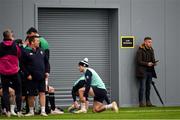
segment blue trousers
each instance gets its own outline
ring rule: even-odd
[[[139,102],[143,102],[143,97],[144,99],[143,95],[144,97],[144,91],[145,93],[146,102],[149,101],[150,103],[150,94],[152,79],[152,73],[150,72],[145,72],[145,76],[144,79],[140,79],[139,82],[140,82],[139,85]]]

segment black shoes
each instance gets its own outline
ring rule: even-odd
[[[142,102],[139,102],[139,107],[157,107],[154,105],[149,101],[148,102],[147,100],[146,105]]]
[[[140,102],[139,105],[139,107],[146,107],[146,105],[142,102]]]
[[[157,107],[150,102],[150,101],[147,101],[146,104],[147,107]]]

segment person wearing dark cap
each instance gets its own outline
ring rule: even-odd
[[[139,107],[145,107],[145,106],[149,107],[153,107],[153,106],[150,100],[150,93],[152,78],[157,78],[156,73],[154,67],[155,66],[156,66],[157,61],[155,61],[154,51],[152,47],[152,41],[151,37],[145,37],[143,43],[139,48],[136,55],[136,76],[138,80],[140,85],[139,86]],[[145,88],[145,91],[146,105],[145,104],[143,101],[144,91]]]
[[[19,59],[21,55],[21,53],[20,49],[16,44],[14,41],[14,35],[12,30],[8,29],[3,32],[3,38],[4,36],[3,42],[0,43],[0,72],[2,85],[3,93],[3,98],[5,105],[4,103],[6,110],[6,116],[9,117],[11,116],[10,112],[10,108],[9,103],[10,105],[9,96],[9,88],[12,83],[12,86],[15,91],[16,98],[17,112],[18,117],[19,117],[23,116],[21,112],[21,83],[20,81],[18,72],[19,68]]]
[[[111,104],[105,105],[103,103],[107,95],[107,91],[104,83],[100,77],[96,72],[96,71],[91,68],[87,67],[89,66],[88,62],[88,58],[84,58],[84,60],[80,61],[79,64],[79,71],[83,73],[85,77],[85,81],[86,81],[85,87],[79,89],[79,96],[81,103],[81,109],[75,112],[76,113],[86,113],[87,111],[86,106],[85,108],[85,103],[86,99],[88,96],[89,95],[94,97],[93,106],[93,112],[101,112],[107,109],[111,109],[115,111],[116,112],[118,112],[118,107],[116,102],[114,100]]]

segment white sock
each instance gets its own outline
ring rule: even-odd
[[[43,105],[41,108],[41,113],[45,113],[45,107]]]
[[[30,111],[29,112],[33,114],[34,114],[34,107],[29,107]]]
[[[16,105],[10,105],[10,109],[11,113],[14,112],[15,106]]]
[[[109,104],[104,106],[106,107],[104,108],[108,109],[112,108],[112,104]]]
[[[86,106],[85,103],[81,103],[81,108],[82,110],[86,110]]]

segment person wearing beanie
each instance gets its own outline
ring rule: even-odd
[[[85,86],[83,88],[79,89],[79,96],[81,103],[81,109],[75,112],[76,113],[87,113],[87,108],[86,110],[85,103],[86,99],[88,96],[89,95],[94,97],[93,106],[93,112],[101,112],[107,109],[111,109],[115,111],[116,112],[118,112],[118,107],[116,102],[114,101],[110,104],[104,105],[103,102],[106,99],[107,95],[107,91],[104,83],[100,77],[93,68],[89,68],[88,58],[84,58],[83,60],[79,62],[79,71],[83,73],[85,77],[85,82],[86,80]]]

